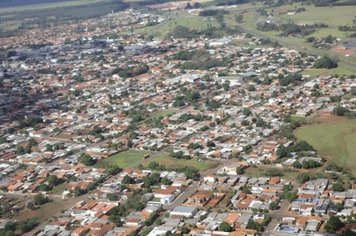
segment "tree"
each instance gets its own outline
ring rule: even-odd
[[[282,145],[277,149],[276,153],[279,158],[283,158],[288,156],[289,153],[286,147]]]
[[[291,202],[296,199],[297,195],[297,192],[295,191],[291,192],[290,190],[284,190],[284,191],[281,197],[284,199],[286,199],[290,202]]]
[[[316,161],[312,160],[306,160],[308,161],[303,161],[302,163],[302,167],[305,169],[312,169],[316,168],[320,166],[320,163]]]
[[[51,186],[55,186],[59,184],[60,184],[61,181],[58,179],[56,175],[50,175],[47,179],[48,184]]]
[[[19,155],[23,155],[27,153],[29,153],[32,151],[30,149],[30,152],[28,152],[28,150],[23,147],[24,146],[18,145],[16,149],[16,154]]]
[[[159,173],[154,173],[149,176],[146,176],[144,179],[143,177],[144,187],[148,188],[152,186],[157,185],[159,182],[160,184],[160,177]]]
[[[152,213],[149,217],[150,218],[147,218],[144,222],[145,225],[148,226],[152,225],[154,222],[159,216],[160,215],[156,212]]]
[[[38,188],[40,191],[46,191],[44,192],[49,191],[53,188],[52,187],[46,184],[43,183],[39,185]]]
[[[108,166],[110,167],[106,168],[106,173],[109,175],[116,175],[122,171],[122,169],[120,167],[116,166]]]
[[[252,113],[250,109],[248,108],[243,108],[242,113],[244,114],[242,115],[249,116],[252,114]]]
[[[37,141],[33,138],[30,138],[28,142],[28,144],[30,147],[37,146],[38,145]]]
[[[121,227],[123,224],[121,220],[121,217],[118,215],[110,215],[109,217],[109,221],[116,225],[117,227]]]
[[[343,235],[341,236],[356,236],[356,232],[353,231],[349,229],[347,230],[341,234]]]
[[[86,191],[78,187],[77,186],[74,190],[74,194],[76,197],[84,194]]]
[[[298,175],[297,178],[298,182],[301,183],[305,183],[305,182],[310,180],[311,178],[308,174],[304,173],[302,173]]]
[[[27,208],[31,210],[35,210],[36,208],[35,204],[31,201],[29,201],[28,203],[27,201],[26,208]]]
[[[251,92],[251,91],[255,91],[256,89],[254,85],[249,85],[247,88],[247,90]]]
[[[225,222],[223,222],[219,225],[219,229],[222,231],[227,232],[231,232],[232,230],[232,229],[231,225],[224,221]]]
[[[165,185],[171,185],[172,183],[172,181],[166,177],[165,177],[161,179],[161,183]]]
[[[330,233],[334,233],[338,230],[342,228],[344,225],[340,220],[339,218],[335,216],[331,216],[329,220],[326,222],[325,226],[325,230]]]
[[[123,178],[121,183],[126,185],[127,184],[131,184],[135,182],[133,178],[127,175],[125,175],[124,178]]]
[[[238,23],[242,23],[243,21],[243,15],[240,14],[235,16],[235,21]]]
[[[302,168],[302,164],[298,161],[294,161],[292,165],[293,167],[298,169]]]
[[[317,68],[324,68],[329,69],[336,68],[338,65],[336,61],[326,56],[324,56],[320,58],[315,61],[314,67]]]
[[[274,202],[271,202],[269,205],[270,210],[277,210],[279,208],[278,203]]]
[[[351,112],[346,108],[342,107],[342,106],[339,105],[333,109],[333,114],[339,116],[344,116],[346,113]]]
[[[260,232],[264,231],[263,230],[263,226],[255,222],[255,221],[251,219],[250,218],[246,227],[247,229],[251,229],[256,230]]]
[[[114,193],[107,193],[107,198],[111,201],[117,201],[119,199],[118,195],[117,195]]]
[[[153,170],[157,169],[157,168],[159,165],[157,162],[153,161],[149,163],[148,168],[149,169]]]
[[[252,151],[253,148],[252,145],[247,145],[243,147],[243,151],[248,154]]]
[[[336,192],[341,192],[345,190],[345,189],[341,181],[337,181],[334,185],[333,183],[332,190]]]
[[[96,160],[94,158],[87,154],[82,154],[80,158],[81,163],[82,163],[87,166],[92,166],[96,164]]]
[[[34,198],[34,203],[37,205],[42,205],[48,202],[49,202],[49,201],[48,197],[43,196],[42,194],[37,194],[39,195],[35,195]]]
[[[311,145],[306,141],[303,140],[297,143],[297,144],[293,146],[289,149],[291,153],[292,152],[296,152],[311,151],[315,151],[314,147]]]
[[[195,180],[199,179],[200,175],[199,176],[199,172],[196,168],[190,167],[186,167],[184,171],[184,173],[188,179],[189,178]]]

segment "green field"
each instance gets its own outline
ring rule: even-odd
[[[211,161],[200,161],[196,159],[188,160],[180,160],[170,157],[168,153],[163,152],[159,152],[155,153],[147,151],[141,150],[129,150],[122,152],[108,158],[104,161],[107,161],[122,168],[134,168],[141,164],[146,167],[151,161],[155,161],[162,165],[165,165],[167,169],[172,169],[181,168],[187,166],[193,167],[199,170],[205,170],[213,167],[218,163]],[[146,159],[142,158],[149,153],[150,157]]]
[[[319,153],[323,155],[327,158],[332,162],[345,168],[350,170],[355,176],[356,173],[356,120],[339,119],[328,122],[317,123],[310,125],[303,126],[295,130],[296,137],[300,140],[305,140],[311,144]]]

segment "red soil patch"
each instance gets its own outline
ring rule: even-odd
[[[356,56],[356,51],[355,49],[351,49],[338,46],[339,47],[336,47],[332,48],[333,51],[339,54],[345,55],[348,54],[350,56]]]

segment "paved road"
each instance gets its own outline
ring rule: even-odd
[[[280,220],[284,217],[293,217],[294,214],[293,213],[289,211],[289,207],[290,203],[288,200],[284,199],[280,204],[280,208],[277,210],[269,213],[268,216],[272,218],[271,222],[269,223],[262,234],[262,236],[266,236],[271,235],[271,234],[274,230],[278,224]],[[291,191],[291,192],[295,191],[299,188],[299,184],[296,183]]]
[[[187,198],[193,194],[198,190],[199,186],[199,182],[197,181],[196,181],[192,183],[194,184],[189,185],[184,191],[183,189],[183,193],[178,196],[172,203],[163,207],[164,210],[171,210],[185,202]]]
[[[185,202],[188,197],[195,193],[198,189],[200,185],[200,181],[195,181],[185,189],[182,194],[181,194],[170,204],[163,207],[166,210],[171,210]],[[215,167],[201,172],[200,174],[202,179],[206,176],[212,175],[216,173],[216,171],[222,167],[227,165],[227,166],[232,164],[238,162],[238,160],[233,158],[225,161],[222,161],[219,165]]]

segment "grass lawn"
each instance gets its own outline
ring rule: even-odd
[[[343,118],[334,118],[329,121],[325,119],[320,123],[317,123],[300,127],[295,132],[296,137],[300,140],[305,140],[311,144],[319,153],[323,155],[327,158],[332,162],[345,168],[350,170],[355,176],[356,172],[356,120],[351,120]]]
[[[199,170],[205,170],[213,167],[218,163],[211,161],[200,161],[196,159],[188,160],[180,160],[170,157],[168,153],[162,152],[158,152],[156,153],[147,151],[139,150],[129,150],[122,152],[108,158],[104,161],[107,161],[122,168],[132,167],[132,168],[136,167],[140,164],[147,166],[150,162],[155,161],[166,166],[168,169],[181,168],[187,166],[195,167]],[[150,157],[147,159],[142,159],[146,154],[150,154]]]

